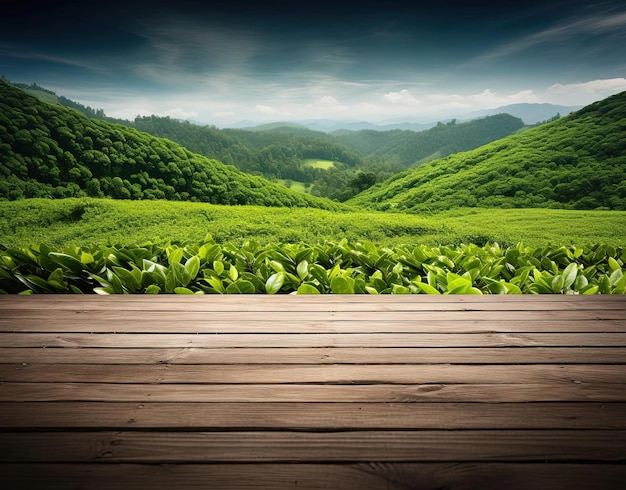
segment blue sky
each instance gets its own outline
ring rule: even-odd
[[[384,2],[364,7],[355,2],[315,2],[313,7],[293,7],[301,2],[244,3],[219,1],[191,2],[182,0],[175,2],[50,2],[48,6],[33,8],[26,2],[9,2],[0,19],[0,73],[13,81],[34,82],[92,107],[103,108],[108,115],[127,118],[155,113],[225,126],[240,120],[266,121],[326,118],[330,119],[379,121],[398,120],[430,121],[519,102],[584,105],[626,89],[626,3],[622,1],[532,1],[495,5],[491,2]]]

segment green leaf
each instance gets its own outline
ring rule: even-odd
[[[239,274],[237,268],[233,265],[231,265],[229,271],[229,277],[230,277],[232,281],[237,281]]]
[[[221,261],[217,260],[213,262],[213,270],[216,272],[217,276],[221,276],[225,270],[224,265]]]
[[[428,284],[420,282],[415,282],[414,284],[421,289],[424,293],[429,294],[437,295],[441,295],[441,292],[439,291],[435,288]]]
[[[309,274],[308,269],[308,262],[305,260],[298,264],[296,271],[301,280],[304,280],[308,275]]]
[[[49,255],[53,261],[65,268],[77,274],[81,273],[83,270],[83,264],[77,259],[67,254],[61,253],[51,252]]]
[[[354,294],[355,280],[349,277],[335,276],[331,281],[331,290],[333,294]]]
[[[369,293],[369,294],[378,295],[378,290],[370,286],[365,286],[365,291]]]
[[[600,289],[598,285],[588,285],[587,287],[583,288],[583,290],[581,292],[582,294],[587,295],[597,294],[599,290]]]
[[[48,283],[51,284],[58,285],[62,287],[63,287],[64,277],[63,271],[61,268],[57,268],[49,275],[48,279]]]
[[[392,289],[392,293],[395,294],[410,294],[410,291],[408,287],[403,286],[395,284],[394,284]]]
[[[139,277],[127,270],[122,267],[113,266],[112,268],[115,273],[120,279],[127,289],[132,292],[138,291],[141,287],[141,273],[139,270]]]
[[[329,286],[329,280],[327,272],[324,268],[317,264],[312,264],[309,268],[310,273],[321,285],[325,286]]]
[[[172,265],[166,272],[165,281],[165,293],[173,293],[175,288],[177,284],[176,277],[176,273],[172,263]]]
[[[113,293],[118,294],[124,294],[124,289],[122,283],[118,276],[111,270],[107,269],[106,274],[107,272],[107,278]]]
[[[569,289],[575,281],[578,274],[578,267],[576,263],[570,263],[564,270],[562,274],[563,280],[563,289]]]
[[[217,277],[213,276],[207,276],[209,277],[205,277],[205,281],[214,289],[218,292],[224,295],[226,291],[221,280]]]
[[[617,261],[612,257],[609,257],[608,260],[608,264],[612,272],[616,270],[621,269],[621,267]]]
[[[226,289],[226,294],[254,294],[256,291],[255,287],[250,281],[242,280],[241,279],[228,285]]]
[[[267,294],[275,294],[280,290],[283,285],[285,278],[285,273],[281,271],[282,272],[277,272],[269,277],[265,284],[265,289]]]
[[[611,273],[609,277],[609,281],[611,286],[615,286],[622,278],[623,277],[623,273],[621,269],[616,269]]]
[[[553,293],[559,293],[563,290],[564,284],[564,277],[561,275],[557,275],[552,279],[551,284],[551,288]]]
[[[313,286],[309,284],[302,284],[298,287],[297,292],[298,295],[309,294],[320,294],[319,290]]]
[[[180,263],[183,257],[184,249],[182,248],[168,248],[167,253],[168,261],[170,265],[176,264]]]
[[[177,294],[193,294],[195,293],[191,290],[185,287],[177,287],[174,289],[174,293]]]
[[[200,258],[196,255],[192,256],[185,264],[185,268],[189,276],[192,280],[196,278],[200,268]]]
[[[156,294],[160,293],[161,289],[160,287],[154,284],[153,284],[149,286],[148,286],[145,291],[145,294]]]
[[[80,260],[82,264],[87,265],[92,263],[95,262],[94,256],[89,253],[85,252],[83,252],[82,251]]]
[[[279,262],[275,260],[271,260],[269,263],[270,267],[275,270],[273,271],[280,272],[284,272],[285,270],[284,265]]]

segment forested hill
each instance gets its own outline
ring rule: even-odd
[[[588,106],[566,117],[510,136],[471,151],[454,155],[423,165],[370,188],[352,199],[349,203],[383,209],[391,208],[413,212],[448,209],[458,206],[539,207],[552,207],[586,209],[604,208],[626,210],[626,91]]]
[[[333,209],[338,205],[326,200],[295,192],[261,178],[246,174],[233,167],[194,153],[169,140],[158,138],[121,125],[88,118],[74,110],[42,101],[0,79],[0,199],[18,199],[24,197],[48,197],[59,198],[77,196],[109,197],[129,199],[163,199],[201,201],[224,204],[251,204],[271,206],[308,206]]]
[[[235,166],[245,172],[262,175],[269,178],[289,179],[308,182],[313,182],[318,176],[318,170],[303,163],[305,159],[324,159],[343,163],[351,167],[363,165],[363,157],[357,152],[335,141],[329,135],[304,128],[280,127],[267,131],[249,131],[238,129],[219,129],[209,126],[201,126],[180,121],[167,117],[152,116],[138,117],[128,124],[136,129],[173,140],[190,150]]]
[[[499,114],[463,123],[458,123],[454,120],[446,124],[440,123],[436,126],[425,131],[417,132],[406,130],[377,131],[369,130],[362,130],[349,133],[336,135],[337,141],[375,159],[399,164],[404,168],[459,152],[473,149],[511,134],[520,129],[524,126],[522,120],[507,114]]]

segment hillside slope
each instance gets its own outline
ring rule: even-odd
[[[451,154],[476,148],[516,132],[524,126],[522,120],[507,114],[500,114],[458,124],[454,121],[446,124],[441,123],[430,129],[418,132],[406,130],[377,131],[363,130],[335,136],[338,141],[368,156],[378,160],[394,162],[405,168],[421,163],[425,160],[432,160],[434,154],[438,158],[447,156]]]
[[[588,106],[568,116],[547,124],[512,135],[477,149],[431,162],[372,187],[354,198],[348,203],[382,209],[392,208],[413,212],[448,209],[458,206],[545,207],[592,209],[600,207],[626,210],[626,91]]]
[[[329,201],[291,191],[279,185],[241,172],[233,167],[191,152],[171,141],[155,137],[124,126],[89,118],[71,109],[41,101],[18,88],[0,80],[0,198],[13,200],[25,197],[50,197],[57,198],[86,196],[131,199],[160,199],[202,201],[218,204],[251,204],[267,206],[307,206],[334,209],[337,205]]]
[[[362,156],[353,150],[336,142],[328,135],[303,128],[297,128],[282,126],[262,131],[250,131],[238,129],[220,129],[209,126],[202,126],[180,121],[167,117],[152,116],[138,117],[127,125],[142,131],[174,141],[192,151],[233,165],[244,172],[261,175],[267,178],[278,178],[312,182],[316,179],[319,173],[304,164],[303,160],[309,158],[327,159],[342,162],[350,166],[359,166],[363,164]]]

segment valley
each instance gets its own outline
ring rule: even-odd
[[[27,293],[69,288],[76,273],[83,278],[79,289],[101,285],[101,292],[143,292],[120,267],[142,274],[152,267],[130,258],[137,247],[151,249],[150,260],[172,271],[166,290],[152,282],[151,292],[226,292],[227,285],[238,283],[227,292],[386,292],[483,294],[520,292],[617,293],[626,291],[624,239],[626,226],[626,93],[615,95],[566,116],[532,127],[505,113],[460,123],[453,120],[419,132],[407,130],[344,130],[327,133],[297,126],[277,124],[251,130],[200,126],[166,117],[138,117],[133,121],[111,120],[101,111],[68,102],[40,87],[26,91],[0,80],[0,290]],[[193,274],[225,281],[193,244],[225,247],[220,259],[231,276],[223,287],[193,286],[172,266],[171,252],[179,262],[204,264]],[[109,248],[114,246],[124,261],[111,264],[102,255],[102,273],[85,271],[92,258]],[[411,248],[426,254],[412,272],[399,259]],[[283,247],[318,251],[313,255],[284,255]],[[471,269],[471,253],[483,257],[483,269]],[[326,261],[327,248],[341,255]],[[521,253],[529,256],[525,263],[512,259]],[[506,257],[509,274],[497,265]],[[289,262],[302,266],[298,277]],[[384,284],[376,282],[380,274],[389,279]],[[236,282],[245,273],[245,284]]]

